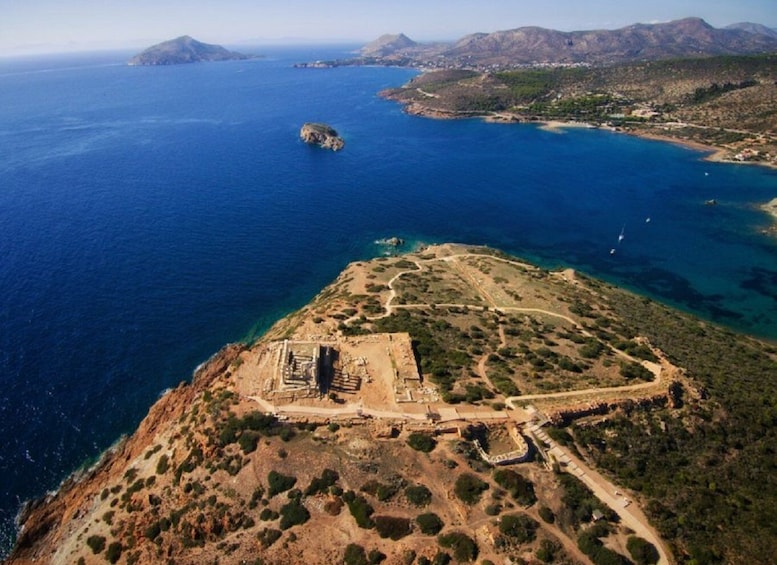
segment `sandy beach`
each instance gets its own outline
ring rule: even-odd
[[[541,123],[540,129],[551,132],[558,133],[563,133],[563,130],[568,129],[582,128],[587,129],[594,129],[599,126],[585,122],[569,121],[559,121],[554,120],[550,121],[539,122]]]

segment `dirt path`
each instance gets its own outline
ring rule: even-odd
[[[558,318],[571,324],[585,337],[595,337],[588,330],[584,329],[578,321],[564,314],[538,308],[506,307],[497,307],[493,298],[467,270],[462,269],[457,259],[465,257],[484,257],[478,254],[454,254],[446,257],[414,261],[417,269],[400,271],[387,284],[391,292],[384,306],[385,310],[383,314],[368,319],[374,320],[389,316],[398,308],[415,309],[428,307],[427,303],[414,304],[392,305],[397,293],[393,285],[401,276],[412,272],[416,273],[423,270],[422,263],[427,263],[444,261],[455,265],[458,272],[469,279],[482,298],[495,310],[505,313],[536,313]],[[606,344],[612,353],[627,361],[639,363],[651,371],[656,378],[650,382],[615,387],[593,388],[580,390],[509,397],[506,400],[507,405],[514,409],[514,402],[533,400],[582,397],[594,395],[630,393],[654,389],[658,390],[662,385],[662,365],[639,360],[615,348],[611,345]],[[478,375],[491,384],[487,369],[487,354],[479,359],[477,367]],[[512,265],[526,267],[523,263],[493,256],[487,257]],[[500,347],[505,347],[507,342],[503,327],[499,327]],[[464,308],[470,306],[463,304],[437,304],[438,307],[455,307]]]
[[[623,525],[634,531],[635,535],[644,539],[655,546],[659,554],[658,565],[670,565],[669,553],[664,543],[639,507],[621,493],[616,486],[565,448],[554,441],[538,425],[533,425],[530,429],[531,433],[536,436],[549,446],[548,453],[566,467],[566,471],[574,475],[590,488],[595,496],[619,515]]]

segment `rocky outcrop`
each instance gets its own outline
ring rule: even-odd
[[[326,124],[320,123],[309,123],[303,125],[300,132],[300,137],[305,143],[317,145],[323,148],[335,151],[341,150],[345,145],[344,141],[333,128]]]
[[[171,427],[185,414],[198,394],[213,387],[216,380],[227,372],[230,366],[245,348],[243,344],[228,344],[197,369],[190,384],[182,383],[162,396],[151,408],[139,427],[131,436],[122,438],[101,456],[99,461],[89,468],[81,470],[64,480],[57,490],[39,499],[27,502],[20,511],[17,520],[19,531],[15,547],[5,563],[24,564],[45,561],[48,553],[40,548],[49,548],[51,554],[66,542],[68,531],[63,525],[83,518],[89,508],[100,496],[101,490],[120,481],[130,462],[139,457],[157,441],[163,431]]]

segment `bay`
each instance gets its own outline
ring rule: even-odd
[[[708,163],[698,151],[601,130],[571,129],[553,133],[531,125],[490,125],[477,120],[437,121],[409,116],[376,94],[383,88],[400,85],[416,74],[408,69],[365,68],[293,69],[294,62],[345,56],[348,47],[264,49],[265,59],[172,67],[127,67],[128,52],[0,60],[0,438],[0,543],[6,552],[13,538],[13,517],[21,501],[56,487],[65,475],[109,446],[120,434],[132,431],[162,390],[189,379],[194,368],[227,342],[257,337],[278,317],[304,304],[349,262],[383,253],[374,240],[398,235],[412,244],[451,241],[494,246],[549,267],[571,266],[733,328],[777,340],[777,241],[761,232],[771,220],[755,206],[777,196],[777,174],[767,169]],[[297,137],[305,121],[327,121],[345,137],[345,150],[335,153],[305,146]]]

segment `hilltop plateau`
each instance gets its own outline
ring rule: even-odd
[[[97,465],[66,481],[58,491],[24,507],[18,543],[7,563],[420,563],[477,562],[573,563],[768,562],[776,552],[774,464],[777,348],[724,330],[570,270],[547,271],[488,248],[441,244],[406,255],[353,263],[305,307],[281,319],[257,342],[227,345],[197,371],[192,381],[167,393],[154,405],[136,432],[108,451]]]

